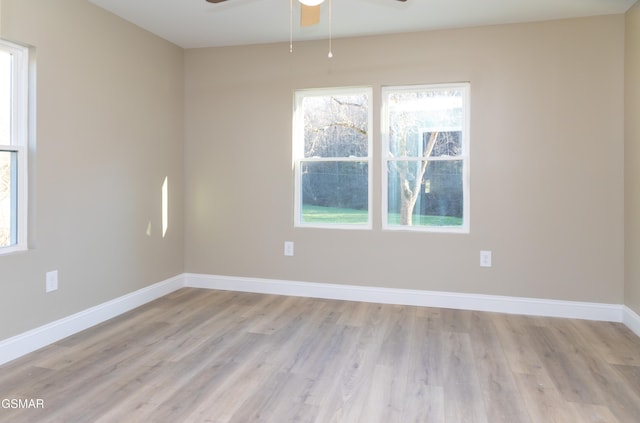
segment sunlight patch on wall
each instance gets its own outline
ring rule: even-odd
[[[168,227],[168,175],[164,180],[162,187],[162,237],[165,238]]]

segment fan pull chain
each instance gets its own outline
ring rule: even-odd
[[[293,51],[293,0],[290,0],[290,26],[290,41],[290,53],[294,52]]]
[[[333,57],[332,48],[332,0],[329,0],[329,49],[328,58],[332,58]]]

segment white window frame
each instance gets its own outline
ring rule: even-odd
[[[373,87],[355,86],[351,87],[308,89],[295,90],[294,96],[292,157],[295,179],[294,186],[294,227],[367,230],[372,228],[372,205],[373,173],[372,162],[373,97]],[[367,220],[366,224],[320,223],[302,221],[302,187],[301,162],[338,161],[366,162],[367,166],[368,190],[368,201]],[[367,157],[308,158],[304,158],[304,114],[302,108],[302,102],[305,97],[314,96],[343,95],[350,94],[366,94],[368,99],[368,112],[367,132],[368,136]]]
[[[28,199],[28,98],[29,76],[29,48],[0,39],[0,50],[13,55],[12,68],[11,123],[10,145],[0,145],[0,151],[16,152],[17,158],[15,180],[17,187],[15,211],[16,215],[13,221],[13,242],[10,246],[0,247],[0,255],[12,252],[27,250],[28,207],[27,203]]]
[[[470,83],[451,83],[449,84],[436,84],[401,86],[390,86],[382,88],[381,132],[382,146],[381,156],[382,190],[381,196],[382,226],[383,230],[426,232],[453,233],[470,233],[470,176],[469,172],[470,152],[469,142],[470,134]],[[462,160],[463,208],[463,221],[461,226],[452,226],[392,225],[388,223],[388,167],[391,160],[389,153],[389,125],[387,109],[388,96],[389,92],[428,90],[431,89],[460,89],[462,93],[463,108],[462,137],[462,154],[453,158],[430,158],[429,161],[456,160]],[[403,158],[401,160],[422,161],[423,157]]]

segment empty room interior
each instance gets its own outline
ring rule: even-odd
[[[216,4],[203,0],[123,1],[109,0],[0,0],[1,114],[0,177],[0,421],[15,422],[622,422],[640,422],[640,5],[633,0],[543,1],[488,1],[482,8],[472,1],[325,0],[320,6],[300,6],[297,0],[229,0]],[[301,27],[303,15],[320,21]]]

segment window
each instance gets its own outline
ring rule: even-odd
[[[382,130],[383,150],[383,227],[387,229],[403,229],[446,232],[469,232],[469,183],[468,178],[469,158],[469,84],[464,84],[400,87],[383,88],[383,125]]]
[[[303,90],[297,91],[295,97],[293,151],[295,174],[295,226],[352,228],[371,228],[370,208],[371,198],[371,88],[344,88],[339,89]]]
[[[27,185],[27,98],[28,76],[28,49],[0,39],[0,253],[26,249],[26,237],[27,221],[26,217]]]

